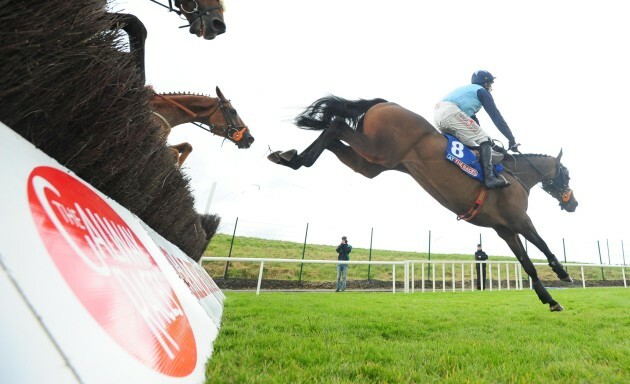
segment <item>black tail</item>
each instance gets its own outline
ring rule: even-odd
[[[363,115],[373,106],[377,104],[386,102],[388,101],[380,98],[369,100],[363,99],[352,101],[331,95],[331,96],[320,98],[313,103],[303,112],[295,118],[295,124],[301,128],[313,130],[322,130],[328,128],[334,118],[337,117],[345,118],[347,123],[356,130]]]

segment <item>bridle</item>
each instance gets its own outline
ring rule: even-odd
[[[564,209],[569,203],[574,192],[568,186],[570,178],[568,169],[558,162],[556,164],[556,176],[553,178],[549,178],[537,167],[531,162],[527,156],[517,151],[521,155],[525,158],[527,162],[531,165],[533,169],[537,171],[542,178],[542,189],[560,202],[561,209]]]
[[[218,102],[208,115],[208,129],[198,122],[190,122],[193,124],[213,134],[227,138],[234,142],[238,142],[242,140],[248,128],[246,125],[237,125],[230,114],[226,105],[230,105],[230,101],[217,98]],[[195,118],[199,117],[199,115],[167,96],[157,93],[153,94],[157,96]],[[212,114],[220,110],[227,124],[225,125],[217,125],[212,122]],[[152,112],[157,116],[163,120],[168,126],[170,129],[171,125],[165,117],[155,112]]]
[[[217,10],[224,9],[219,0],[219,5],[210,7],[204,10],[200,10],[197,0],[191,0],[194,4],[193,8],[189,10],[185,9],[182,3],[181,4],[182,0],[175,0],[176,7],[173,7],[173,0],[169,0],[169,5],[167,6],[155,0],[149,0],[163,7],[168,8],[170,12],[173,12],[180,16],[184,14],[188,14],[193,15],[193,19],[190,23]],[[190,24],[188,25],[178,27],[183,28],[190,27]]]

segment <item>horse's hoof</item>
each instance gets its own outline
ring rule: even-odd
[[[291,161],[296,154],[297,154],[297,150],[294,149],[280,153],[279,157],[280,156],[283,159],[287,161]]]
[[[559,312],[564,310],[564,308],[558,303],[554,304],[556,305],[550,305],[550,311],[555,312]]]
[[[573,282],[573,280],[567,272],[566,270],[562,269],[553,268],[553,264],[552,266],[552,270],[553,269],[559,279],[559,280],[567,282]]]
[[[281,162],[280,151],[276,151],[267,156],[267,159],[272,162],[276,164],[282,163]]]

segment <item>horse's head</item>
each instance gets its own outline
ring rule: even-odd
[[[543,181],[542,186],[543,190],[544,190],[559,201],[560,207],[568,212],[574,212],[578,205],[577,201],[572,190],[569,186],[569,182],[570,178],[568,169],[560,162],[562,155],[562,149],[556,159],[556,174],[553,178]]]
[[[226,138],[233,142],[240,148],[249,148],[254,141],[254,138],[251,134],[248,128],[241,119],[229,100],[224,96],[217,85],[216,90],[217,96],[219,100],[219,109],[222,114],[211,114],[209,117],[209,124],[213,133]]]
[[[187,19],[190,24],[190,33],[207,40],[211,40],[226,31],[226,26],[223,19],[224,5],[224,0],[175,0],[175,4],[182,14]]]

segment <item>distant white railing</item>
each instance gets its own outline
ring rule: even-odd
[[[363,264],[376,265],[392,265],[392,292],[396,292],[396,265],[403,265],[405,269],[405,277],[408,276],[408,265],[406,261],[349,261],[327,260],[312,260],[290,259],[262,258],[251,258],[229,257],[201,257],[202,262],[207,261],[218,261],[241,262],[253,262],[260,263],[260,268],[257,286],[257,294],[259,294],[261,285],[264,265],[265,262],[293,263],[318,264],[340,264],[359,265]],[[405,280],[408,281],[407,277]]]
[[[476,281],[475,264],[486,264],[486,278],[490,283],[488,287],[484,287],[485,279],[480,280],[481,289],[493,290],[493,265],[496,270],[498,284],[497,289],[501,290],[502,275],[501,271],[503,264],[505,267],[505,287],[508,291],[512,288],[511,283],[511,276],[514,276],[514,289],[519,290],[523,290],[522,281],[522,269],[520,264],[516,261],[473,261],[451,260],[452,261],[407,260],[406,262],[410,264],[411,272],[411,286],[410,291],[415,293],[415,265],[420,263],[422,272],[421,281],[421,292],[425,292],[425,270],[427,265],[432,266],[431,271],[431,291],[436,292],[436,274],[437,266],[441,266],[442,278],[442,291],[446,293],[447,287],[446,272],[447,266],[451,266],[451,278],[452,280],[450,289],[454,292],[456,291],[457,271],[461,265],[461,291],[465,291],[466,265],[469,265],[470,290],[474,290],[476,286]],[[509,271],[513,269],[513,275]]]
[[[475,290],[475,270],[474,264],[479,263],[487,264],[487,278],[489,282],[488,287],[484,287],[485,281],[481,281],[481,288],[491,290],[495,289],[493,282],[493,273],[496,273],[497,289],[502,290],[502,282],[505,282],[505,289],[523,290],[523,276],[522,267],[518,261],[493,261],[433,260],[375,261],[350,261],[294,259],[261,258],[225,257],[205,257],[201,258],[200,262],[220,261],[233,262],[251,262],[260,264],[256,293],[259,294],[261,286],[265,262],[280,263],[329,264],[370,265],[392,265],[392,292],[396,293],[396,266],[403,266],[403,285],[404,293],[415,293],[415,266],[420,263],[421,269],[421,292],[426,292],[425,281],[425,271],[427,266],[431,266],[431,291],[436,292],[436,267],[441,266],[442,291],[446,292],[447,288],[446,269],[450,265],[451,272],[450,290],[456,291],[456,282],[461,279],[461,291],[465,291],[466,275],[466,265],[469,265],[470,290]],[[627,285],[625,266],[621,265],[587,264],[565,264],[565,268],[580,267],[582,284],[583,288],[586,288],[584,272],[584,267],[620,268],[625,289]],[[549,266],[545,263],[534,263],[535,266]],[[528,277],[530,290],[532,288],[532,280]]]

